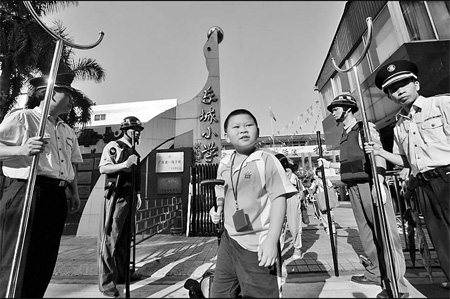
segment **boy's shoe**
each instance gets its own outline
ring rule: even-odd
[[[386,289],[385,289],[382,291],[378,294],[377,294],[376,298],[389,298],[388,293]],[[409,298],[409,293],[398,293],[398,298]]]
[[[301,249],[296,248],[295,247],[294,252],[292,257],[294,260],[303,258],[303,255]]]
[[[109,297],[118,297],[119,295],[119,290],[118,292],[117,288],[113,287],[113,288],[106,290],[102,292],[103,295]]]
[[[448,285],[450,285],[448,281],[446,282],[444,282],[440,284],[440,287],[445,289],[448,290],[450,289],[450,286]]]

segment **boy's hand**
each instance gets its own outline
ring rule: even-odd
[[[266,239],[259,248],[258,253],[259,266],[269,267],[275,263],[277,256],[277,239],[273,242],[267,239]]]
[[[22,147],[21,153],[25,156],[30,156],[38,154],[44,152],[45,146],[45,144],[42,138],[38,136],[34,136],[36,137],[30,137],[25,143]]]
[[[210,214],[211,219],[214,224],[217,224],[220,220],[223,207],[222,206],[218,206],[216,212],[214,205],[210,210],[209,214]]]

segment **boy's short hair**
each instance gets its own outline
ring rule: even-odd
[[[233,111],[226,117],[224,124],[224,131],[227,132],[227,128],[229,121],[229,119],[233,116],[245,114],[251,116],[254,121],[256,126],[258,127],[258,124],[256,119],[254,115],[249,111],[245,109],[237,109]]]

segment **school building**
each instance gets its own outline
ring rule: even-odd
[[[380,132],[382,142],[387,151],[393,148],[393,128],[395,121],[395,114],[400,110],[400,106],[390,101],[384,93],[375,86],[375,77],[379,67],[389,62],[402,59],[413,61],[419,68],[420,94],[426,97],[449,92],[450,77],[449,55],[450,37],[450,3],[446,1],[348,1],[345,6],[344,11],[319,74],[314,87],[318,92],[322,104],[323,126],[327,149],[338,149],[343,125],[337,127],[332,115],[326,109],[334,97],[343,92],[348,92],[359,101],[359,93],[356,85],[355,72],[351,68],[360,58],[364,49],[368,42],[368,25],[365,19],[372,18],[372,36],[370,46],[364,58],[356,68],[363,100],[368,121],[375,123]],[[341,70],[350,69],[350,71],[342,73],[337,71],[333,65],[332,58]],[[357,118],[362,120],[361,109],[356,114]]]

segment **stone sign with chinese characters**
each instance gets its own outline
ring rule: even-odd
[[[197,127],[199,130],[194,138],[194,158],[196,164],[211,163],[218,163],[220,160],[221,138],[220,117],[220,88],[219,65],[219,59],[218,44],[223,40],[223,31],[218,27],[212,27],[208,33],[208,40],[204,47],[204,52],[209,73],[208,79],[203,90],[197,95],[197,101],[199,110]]]

